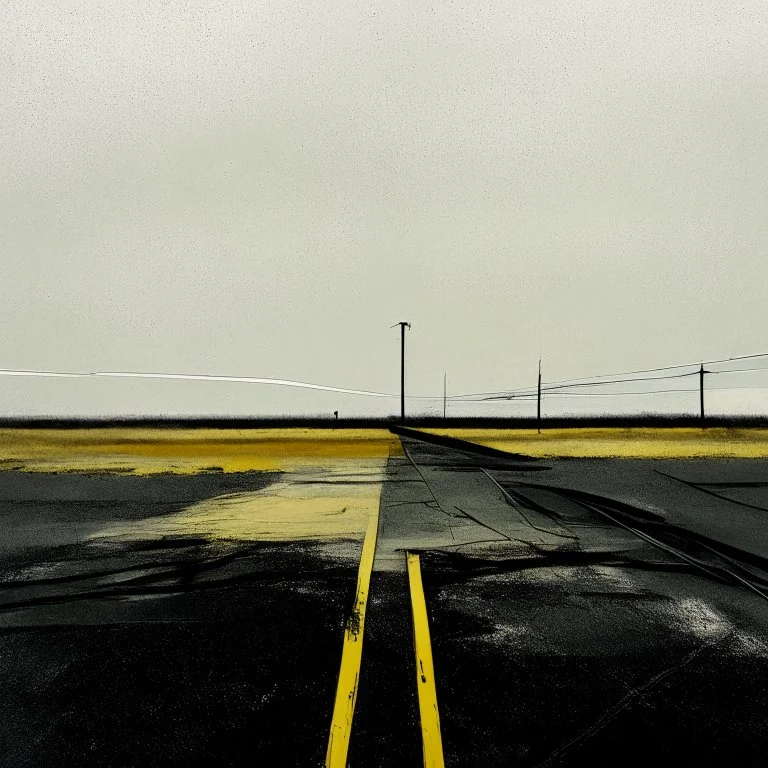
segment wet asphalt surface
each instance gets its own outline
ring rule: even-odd
[[[379,537],[368,606],[361,676],[349,754],[349,766],[416,766],[422,763],[405,550],[421,553],[446,763],[453,766],[640,765],[768,766],[768,553],[768,461],[755,460],[518,460],[483,456],[403,438],[406,456],[389,459],[381,497]],[[269,487],[278,475],[258,472],[139,477],[126,474],[44,474],[5,471],[0,476],[0,766],[56,766],[323,765],[345,622],[353,601],[360,542],[247,542],[184,536],[147,541],[91,541],[88,536],[115,522],[174,513],[206,498]]]
[[[206,498],[264,488],[278,476],[257,472],[157,476],[7,473],[0,474],[0,514],[4,531],[0,557],[0,766],[128,766],[319,765],[324,757],[329,703],[337,677],[341,632],[354,595],[360,546],[350,543],[348,558],[312,542],[243,542],[179,536],[144,541],[89,541],[86,537],[116,523],[173,513]]]

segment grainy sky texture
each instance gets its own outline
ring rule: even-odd
[[[453,394],[534,385],[540,351],[547,380],[768,351],[764,317],[768,303],[768,3],[657,0],[472,2],[238,2],[133,0],[129,2],[13,0],[2,3],[0,50],[0,368],[161,371],[283,378],[396,394],[399,384],[398,320],[410,320],[408,384],[412,394],[441,396],[444,370]],[[390,413],[399,402],[244,383],[0,378],[1,414],[105,414]],[[557,401],[559,410],[697,409],[696,395],[676,399],[590,398]],[[712,404],[722,409],[768,410],[768,390],[712,392]],[[717,387],[768,384],[744,374],[718,378]],[[529,412],[531,406],[506,403],[492,413]]]

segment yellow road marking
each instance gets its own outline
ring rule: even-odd
[[[345,629],[341,663],[325,764],[327,768],[345,768],[356,700],[361,663],[365,615],[371,574],[376,546],[379,517],[378,507],[370,518],[363,546],[358,573],[356,597],[352,612]]]
[[[425,768],[444,768],[444,762],[437,701],[433,663],[426,607],[421,574],[419,555],[408,553],[407,560],[413,622],[418,694],[423,746],[423,760]]]

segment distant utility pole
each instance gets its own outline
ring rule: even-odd
[[[447,373],[444,373],[444,381],[443,412],[443,417],[446,418],[446,412],[447,390]]]
[[[704,375],[708,371],[704,371],[703,362],[700,366],[699,376],[700,380],[700,415],[701,427],[704,429],[705,425],[704,392]]]
[[[400,326],[401,332],[401,422],[405,422],[405,327],[411,328],[411,324],[408,322],[402,321],[396,324]]]
[[[539,359],[538,374],[537,401],[537,430],[540,435],[541,432],[541,383],[542,379],[541,368],[541,359]]]

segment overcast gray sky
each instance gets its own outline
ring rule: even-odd
[[[767,351],[768,117],[768,2],[648,0],[427,3],[420,0],[284,2],[9,0],[2,3],[0,47],[0,368],[165,371],[290,379],[379,392],[399,391],[398,320],[410,320],[408,386],[413,395],[441,395],[444,370],[452,393],[496,390],[534,384],[539,353],[549,380]],[[0,377],[1,414],[307,413],[385,413],[397,410],[397,401],[252,384]],[[768,410],[768,390],[711,393],[716,407]],[[566,410],[635,407],[619,397],[571,401]],[[767,383],[741,374],[717,386]],[[505,404],[492,412],[513,413],[531,407]]]

